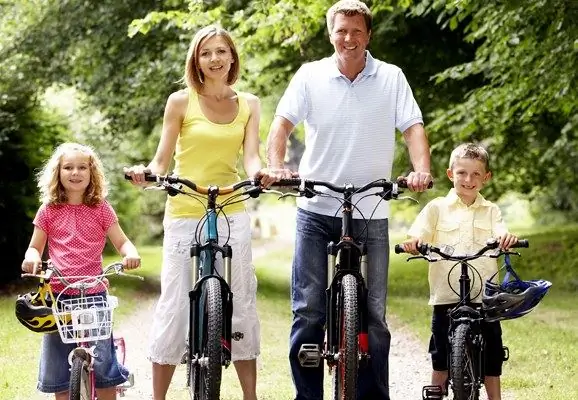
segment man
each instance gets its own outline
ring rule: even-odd
[[[305,150],[299,165],[299,175],[304,178],[330,181],[336,184],[350,183],[360,185],[377,179],[390,177],[394,155],[396,127],[403,133],[414,169],[407,177],[409,190],[424,191],[431,180],[429,148],[420,110],[404,75],[399,68],[373,58],[366,49],[370,40],[372,16],[367,6],[358,0],[343,0],[334,4],[327,12],[327,27],[335,52],[331,57],[305,64],[296,72],[278,105],[267,142],[268,174],[261,180],[266,186],[278,179],[291,177],[291,173],[284,165],[287,140],[295,125],[304,120],[305,126]],[[321,400],[323,396],[323,366],[303,368],[296,357],[303,343],[323,344],[326,317],[325,296],[327,277],[327,242],[339,240],[341,219],[335,216],[341,204],[334,199],[318,196],[311,199],[298,198],[296,241],[292,277],[292,300],[293,322],[290,339],[290,363],[298,400]],[[367,226],[362,217],[373,219],[367,224],[369,336],[370,367],[359,372],[358,399],[389,400],[388,377],[388,362],[390,335],[385,318],[386,291],[389,254],[388,227],[388,204],[377,196],[370,196],[357,203],[354,228],[359,233]]]

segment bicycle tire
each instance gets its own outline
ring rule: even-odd
[[[89,362],[86,358],[85,354],[82,355],[74,354],[72,360],[71,372],[69,386],[69,396],[70,400],[91,400],[91,389],[89,367]]]
[[[191,379],[191,388],[194,392],[194,400],[218,400],[220,397],[220,390],[222,375],[222,344],[223,318],[223,309],[220,283],[218,279],[210,278],[205,283],[205,312],[206,314],[204,332],[201,350],[201,357],[207,360],[204,365],[192,364],[189,359]]]
[[[479,388],[477,384],[477,379],[475,372],[475,368],[473,356],[471,327],[467,324],[460,324],[456,329],[451,339],[450,374],[454,396],[454,400],[479,400]]]
[[[340,353],[336,367],[333,372],[333,392],[335,400],[352,400],[356,398],[358,366],[358,329],[359,323],[357,281],[353,275],[348,274],[342,277],[341,288],[341,306],[339,345],[339,353]]]

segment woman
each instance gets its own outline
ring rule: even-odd
[[[247,176],[256,176],[261,167],[259,152],[259,135],[260,103],[258,98],[250,94],[233,91],[231,86],[237,79],[239,72],[239,55],[228,32],[216,26],[208,26],[197,32],[192,41],[187,54],[184,79],[187,87],[170,95],[166,105],[161,137],[154,159],[145,167],[141,165],[124,170],[136,184],[144,184],[144,172],[149,171],[154,174],[166,174],[174,154],[174,173],[202,185],[228,185],[240,180],[236,167],[239,151],[243,149],[243,164]],[[153,362],[153,391],[155,400],[164,400],[176,365],[180,363],[184,351],[188,325],[188,292],[191,288],[191,263],[189,252],[196,228],[204,213],[203,204],[187,196],[168,196],[164,220],[163,261],[161,277],[161,294],[155,313],[149,359]],[[224,217],[219,218],[219,237],[225,238],[230,226],[230,244],[233,248],[231,289],[234,294],[232,331],[242,333],[232,346],[232,357],[244,395],[244,400],[256,400],[256,359],[259,353],[259,323],[256,310],[256,279],[251,257],[250,218],[241,202],[226,208],[228,224]]]

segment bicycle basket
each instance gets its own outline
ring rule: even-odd
[[[115,296],[89,295],[84,297],[78,297],[58,299],[53,306],[53,311],[60,336],[63,343],[73,343],[95,341],[109,338],[112,332],[113,318],[113,311],[119,302]]]

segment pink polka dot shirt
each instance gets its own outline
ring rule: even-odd
[[[50,259],[64,276],[91,276],[100,274],[102,270],[102,254],[106,241],[108,229],[118,221],[116,214],[109,202],[105,201],[95,206],[89,206],[84,204],[42,205],[39,209],[33,223],[47,234],[48,242],[48,251]],[[64,289],[64,285],[57,279],[52,278],[51,283],[52,290],[59,293]],[[88,293],[100,292],[103,288],[96,288],[88,291]]]

